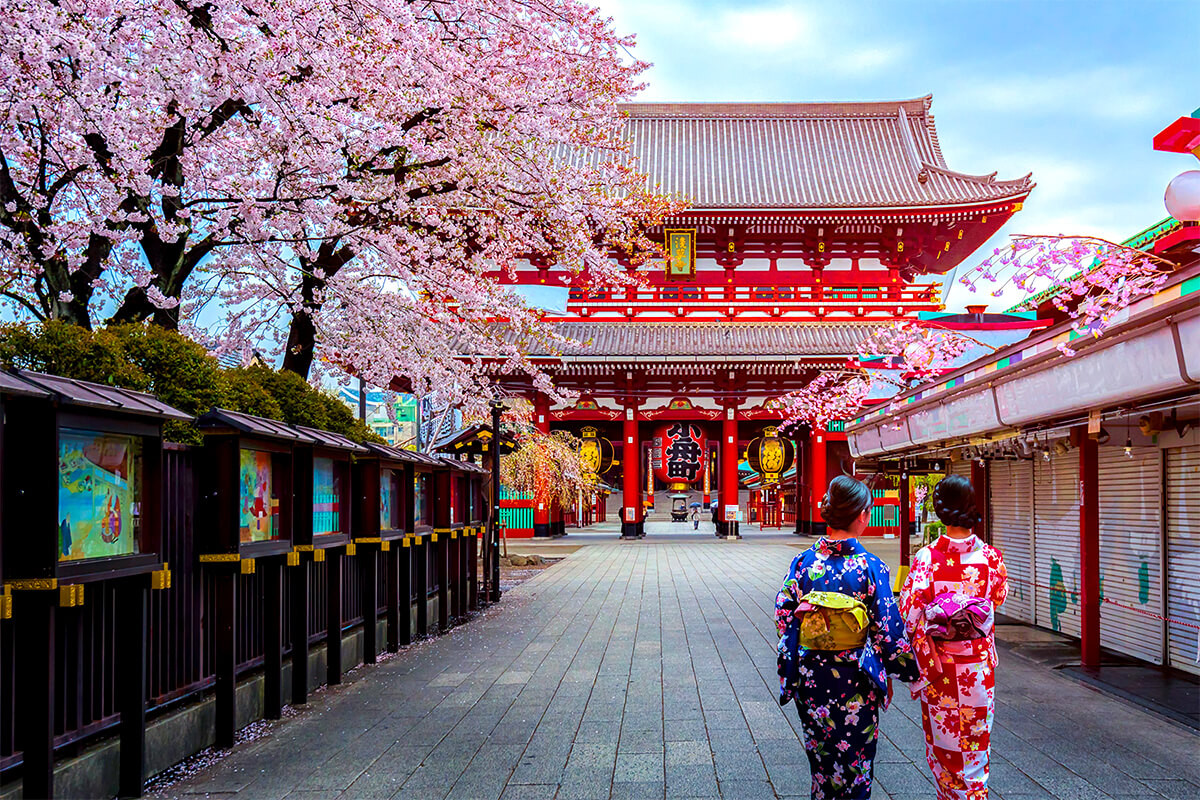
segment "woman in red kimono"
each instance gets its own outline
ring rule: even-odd
[[[1004,602],[1007,592],[1007,574],[999,552],[982,542],[970,530],[980,519],[971,482],[959,476],[949,476],[936,485],[933,499],[936,514],[946,526],[946,532],[916,554],[900,597],[900,607],[923,677],[911,685],[913,696],[921,699],[927,759],[936,783],[938,800],[986,800],[991,725],[994,713],[994,671],[997,661],[993,635],[994,609]]]

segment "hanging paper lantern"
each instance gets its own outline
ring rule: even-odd
[[[1166,190],[1164,202],[1169,214],[1176,219],[1182,221],[1200,221],[1200,171],[1192,170],[1180,174],[1171,181]]]
[[[580,457],[586,467],[593,475],[600,475],[605,473],[612,467],[614,450],[611,442],[607,439],[598,435],[598,429],[592,426],[585,426],[581,431]]]
[[[697,482],[705,473],[707,441],[704,431],[698,424],[687,422],[677,422],[660,426],[654,433],[652,460],[654,476],[667,483],[671,491],[680,491]]]
[[[763,486],[778,483],[783,472],[790,468],[794,459],[794,448],[791,441],[780,437],[777,426],[769,426],[763,429],[762,435],[751,441],[747,449],[747,460],[750,467],[762,477]]]

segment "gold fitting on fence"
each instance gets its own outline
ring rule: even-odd
[[[286,565],[290,567],[295,567],[300,565],[300,552],[293,550],[286,553]]]
[[[162,590],[171,588],[171,572],[164,563],[164,568],[151,573],[151,588],[155,590]]]
[[[21,591],[38,590],[42,591],[51,590],[55,590],[59,587],[57,578],[46,578],[44,579],[15,579],[9,582],[6,586],[6,594],[10,594],[12,590]]]
[[[293,549],[300,552],[315,552],[314,546],[310,544],[305,545],[301,544],[302,545],[295,545]]]
[[[216,554],[200,554],[199,559],[200,563],[235,563],[241,561],[241,555],[237,553],[220,553]]]
[[[240,561],[240,570],[241,574],[246,575],[254,574],[256,571],[256,566],[255,559],[251,558],[247,558]]]
[[[379,537],[359,537],[352,540],[358,544],[382,544],[383,540]]]
[[[12,596],[6,593],[0,597],[0,619],[12,619],[12,609],[13,603]]]
[[[437,543],[439,539],[439,535],[436,531],[430,534],[431,540],[432,543]]]
[[[81,584],[68,584],[59,587],[59,607],[73,607],[82,606],[84,601],[84,586]]]
[[[412,535],[412,541],[413,545],[418,546],[422,545],[422,535]]]
[[[391,546],[391,542],[387,541],[382,541],[380,544],[380,548],[381,552],[390,552]]]
[[[351,542],[346,544],[345,549],[345,554],[348,556],[355,556],[357,551],[357,547],[355,543]]]
[[[326,557],[325,551],[322,549],[314,549],[313,552],[313,559],[314,563],[321,563],[325,561]]]
[[[401,540],[401,546],[404,548],[408,548],[412,546],[412,537],[408,535],[404,535]]]

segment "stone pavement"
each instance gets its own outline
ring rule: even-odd
[[[316,696],[307,711],[164,794],[229,798],[410,798],[499,799],[707,797],[742,798],[808,797],[809,779],[795,712],[775,701],[773,598],[796,544],[651,539],[587,546],[506,595],[502,604],[443,638],[425,641],[358,675],[355,684]],[[993,800],[1121,798],[1200,798],[1200,738],[1175,725],[1085,687],[1031,662],[1002,652],[993,745]],[[883,718],[874,797],[911,800],[934,797],[924,760],[919,708],[898,685],[897,700]]]

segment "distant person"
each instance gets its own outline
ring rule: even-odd
[[[870,523],[871,493],[865,484],[845,475],[833,479],[819,509],[829,528],[825,536],[794,559],[776,601],[781,706],[795,699],[801,721],[812,780],[812,800],[868,800],[871,794],[880,710],[891,701],[891,674],[908,683],[920,676],[893,594],[886,565],[856,540]]]
[[[691,515],[691,519],[693,523],[694,530],[698,530],[699,522],[700,521],[699,508],[697,507],[692,509]]]
[[[1007,592],[1007,571],[999,553],[974,535],[970,529],[981,520],[971,482],[960,476],[949,476],[938,483],[933,492],[934,511],[946,527],[945,533],[916,553],[900,597],[900,605],[921,671],[922,679],[911,686],[913,696],[921,701],[927,760],[937,786],[937,800],[983,800],[988,794],[990,734],[994,713],[996,652],[993,633],[995,608],[1004,602]]]

